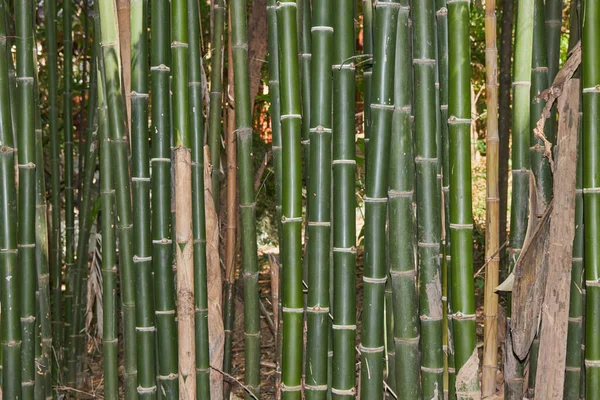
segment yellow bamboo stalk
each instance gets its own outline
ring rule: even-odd
[[[487,266],[486,270],[484,308],[484,342],[482,391],[483,399],[495,394],[498,349],[497,335],[498,296],[494,289],[498,286],[500,257],[497,253],[499,246],[499,197],[498,174],[499,149],[498,116],[497,106],[498,102],[497,63],[496,32],[496,0],[486,0],[485,6],[486,12],[485,20],[486,60],[486,92],[487,114],[487,133],[486,138],[487,150],[486,163],[487,179],[486,208],[486,245],[485,250]]]

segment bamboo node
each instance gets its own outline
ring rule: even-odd
[[[14,148],[3,145],[0,148],[0,153],[11,153],[15,151],[15,149]]]
[[[412,108],[411,105],[408,105],[404,106],[395,106],[395,108],[394,110],[398,112],[410,113]]]
[[[473,224],[456,224],[451,223],[450,225],[450,229],[468,229],[472,230],[473,228]]]
[[[319,31],[328,32],[334,32],[334,28],[330,26],[315,26],[311,27],[311,32]]]
[[[416,271],[413,269],[409,269],[411,270],[400,271],[396,270],[392,270],[391,269],[390,274],[392,277],[397,276],[412,276],[416,275]]]
[[[321,125],[318,125],[317,127],[309,129],[309,132],[314,133],[331,133],[332,131],[332,129],[330,128],[326,128]]]
[[[440,247],[440,243],[438,242],[429,243],[425,242],[418,242],[418,247],[427,248],[438,248]]]
[[[521,86],[525,87],[529,87],[531,86],[531,82],[529,81],[514,81],[512,84],[513,87],[517,87]]]
[[[307,308],[307,312],[314,313],[329,313],[329,307],[323,307],[316,305],[309,308]]]
[[[301,217],[288,217],[282,216],[282,223],[286,223],[301,222],[303,221],[303,218]]]
[[[442,373],[444,372],[444,368],[436,368],[421,366],[421,370],[422,372],[431,373],[436,373],[434,374]]]
[[[156,331],[156,328],[153,326],[149,326],[151,327],[135,327],[136,331],[141,332],[152,332]]]
[[[281,383],[281,391],[285,392],[292,391],[299,391],[303,388],[302,387],[301,385],[295,386],[288,386],[284,384],[286,383]]]
[[[282,307],[282,311],[284,312],[297,313],[303,313],[304,311],[304,309],[302,308],[296,308],[286,307]]]
[[[582,189],[584,194],[588,193],[592,194],[596,193],[600,193],[600,188],[584,188]]]
[[[434,59],[423,58],[421,59],[413,59],[413,64],[415,64],[420,65],[418,64],[425,65],[434,65],[436,64],[436,60]],[[436,84],[439,86],[439,83]]]
[[[172,240],[167,238],[163,238],[161,239],[157,239],[152,241],[153,244],[172,244]]]
[[[332,161],[332,165],[344,165],[342,164],[349,165],[356,165],[356,160],[338,159],[339,160],[334,160]]]
[[[439,159],[435,158],[428,158],[420,156],[416,156],[418,157],[415,157],[415,162],[418,163],[437,163]]]
[[[445,7],[441,7],[436,13],[437,16],[446,16],[448,13],[448,9]]]
[[[383,104],[371,103],[370,107],[372,108],[370,109],[377,109],[388,110],[392,110],[396,107],[392,104],[392,105],[387,104]]]
[[[580,372],[581,368],[580,367],[566,366],[565,369],[566,371],[575,372]]]
[[[595,279],[597,280],[586,280],[586,286],[596,287],[600,287],[600,279]]]
[[[172,373],[170,374],[165,376],[161,375],[158,375],[157,378],[159,380],[174,380],[178,379],[178,373]]]
[[[415,336],[417,337],[411,338],[406,338],[394,337],[394,342],[400,344],[414,344],[418,343],[420,339],[420,335]]]
[[[156,386],[149,387],[145,388],[141,386],[138,386],[137,389],[138,394],[152,393],[156,392],[157,388]]]
[[[333,252],[349,253],[356,254],[356,247],[350,247],[346,248],[338,247],[333,247]]]
[[[381,1],[375,1],[373,4],[373,8],[382,7],[401,8],[401,6],[400,4],[395,2]]]
[[[27,169],[34,169],[36,165],[32,162],[28,162],[30,163],[22,164],[18,164],[18,168]]]
[[[310,221],[309,221],[308,224],[308,226],[319,227],[319,226],[324,227],[329,227],[331,226],[331,222]]]
[[[312,58],[312,54],[308,53],[299,53],[300,57],[307,60],[311,60]]]
[[[177,48],[181,47],[182,48],[188,48],[188,44],[186,43],[181,42],[177,41],[173,41],[171,44],[171,48]]]
[[[26,323],[35,322],[36,318],[35,316],[29,316],[25,317],[21,317],[20,320],[22,323]]]
[[[332,324],[332,329],[335,330],[356,330],[357,328],[358,327],[354,324],[355,325],[346,325],[336,324]]]
[[[476,320],[476,314],[464,314],[461,312],[457,312],[451,315],[454,320]]]
[[[282,114],[280,118],[280,120],[291,119],[300,119],[302,118],[301,114]]]
[[[583,88],[582,92],[585,93],[600,93],[600,85],[598,85],[591,87],[587,88]]]
[[[331,392],[334,394],[342,396],[348,395],[353,396],[356,394],[356,389],[357,388],[353,387],[349,389],[341,389],[333,388],[332,386]]]
[[[323,385],[312,385],[304,384],[305,390],[321,391],[325,391],[328,389],[328,385],[327,384]]]
[[[365,197],[364,200],[365,203],[386,203],[388,200],[388,198],[386,197],[379,198],[369,197]]]
[[[382,278],[376,278],[363,276],[363,282],[365,283],[378,284],[382,284],[386,283],[387,279],[387,276],[386,276]]]
[[[384,350],[384,346],[376,347],[366,347],[361,344],[359,347],[361,353],[376,353],[383,352]]]
[[[161,64],[157,66],[153,66],[149,69],[152,71],[167,72],[171,71],[170,70],[170,68],[164,64]]]
[[[469,118],[461,118],[454,116],[450,116],[448,120],[448,124],[451,125],[468,124],[469,126],[472,122],[473,121]]]

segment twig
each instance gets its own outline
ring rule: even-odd
[[[485,268],[495,256],[499,254],[501,250],[502,250],[507,246],[508,242],[508,240],[504,242],[504,243],[497,251],[493,253],[485,263],[481,266],[479,270],[475,273],[474,278],[477,278],[479,275]]]
[[[256,396],[249,388],[249,387],[240,382],[240,381],[231,375],[215,367],[211,366],[210,367],[211,369],[221,374],[227,378],[233,381],[239,385],[247,392],[249,396],[256,400],[260,400]]]

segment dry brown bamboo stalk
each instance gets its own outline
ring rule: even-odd
[[[498,286],[500,257],[498,253],[499,243],[499,196],[498,175],[499,149],[498,116],[497,106],[498,101],[497,62],[496,33],[496,0],[486,0],[485,34],[486,44],[486,101],[487,105],[486,166],[487,175],[486,212],[486,245],[485,250],[487,266],[486,271],[484,309],[484,341],[483,364],[482,393],[484,398],[494,395],[496,384],[496,373],[498,366],[497,320],[498,316],[498,295],[494,290]]]

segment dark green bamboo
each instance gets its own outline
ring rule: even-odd
[[[64,162],[65,242],[65,266],[66,286],[64,318],[65,322],[64,335],[64,343],[65,361],[73,357],[70,353],[71,343],[73,308],[74,273],[75,263],[75,218],[74,214],[75,200],[74,159],[72,104],[73,66],[73,42],[72,38],[73,8],[73,1],[64,1],[63,6],[63,52],[64,56],[63,75],[63,128]],[[68,366],[64,364],[65,371],[68,371]]]
[[[310,114],[310,161],[308,187],[308,235],[310,239],[307,245],[308,269],[307,335],[305,375],[305,394],[307,399],[325,399],[327,395],[328,383],[327,361],[328,357],[329,314],[329,284],[331,229],[331,168],[332,162],[331,143],[332,121],[332,64],[333,34],[332,19],[333,9],[327,0],[313,0],[312,8],[311,46],[314,57],[311,63]]]
[[[18,192],[18,248],[19,268],[21,291],[20,301],[22,341],[21,356],[21,369],[22,399],[34,399],[35,364],[34,360],[36,313],[36,256],[35,252],[36,234],[36,216],[35,207],[36,183],[34,82],[33,39],[33,2],[26,0],[15,1],[16,38],[17,56],[17,91],[18,105],[17,122],[18,132],[17,136],[19,181]]]
[[[372,130],[370,139],[366,183],[365,212],[365,261],[363,281],[364,289],[364,303],[371,306],[364,308],[362,316],[361,369],[361,394],[367,398],[383,398],[383,362],[384,340],[383,324],[384,310],[384,292],[387,275],[385,244],[385,224],[387,212],[387,199],[391,130],[394,107],[394,73],[398,11],[399,7],[396,0],[378,2],[375,9],[374,43],[373,54],[372,98],[371,107]]]
[[[356,368],[355,364],[356,328],[356,258],[355,189],[356,156],[355,141],[355,64],[348,59],[355,55],[354,27],[352,14],[353,0],[335,0],[332,7],[338,11],[333,13],[334,42],[333,49],[333,156],[333,243],[334,299],[333,303],[334,315],[332,335],[333,339],[333,368],[332,395],[334,399],[344,400],[353,399],[356,393]]]
[[[211,44],[213,51],[211,55],[211,68],[209,102],[209,124],[208,141],[210,153],[212,191],[213,200],[218,214],[220,200],[220,181],[222,175],[220,165],[220,155],[222,148],[221,140],[223,109],[222,105],[223,101],[223,83],[224,35],[226,8],[224,0],[216,0],[212,2],[212,19]]]
[[[600,337],[598,333],[600,329],[600,319],[598,315],[600,308],[600,249],[597,244],[600,227],[600,219],[598,215],[600,203],[600,159],[598,155],[600,148],[599,138],[597,134],[599,127],[598,111],[600,107],[600,71],[597,67],[600,59],[600,3],[594,1],[586,0],[583,4],[582,41],[583,108],[583,172],[584,219],[585,235],[584,254],[586,289],[586,314],[585,321],[586,327],[585,346],[586,400],[600,399]]]
[[[21,398],[21,358],[22,338],[20,315],[20,290],[20,268],[17,248],[17,196],[15,182],[15,172],[16,152],[15,143],[13,139],[13,127],[11,119],[11,103],[8,71],[10,62],[8,58],[7,22],[8,10],[7,2],[0,2],[0,283],[0,314],[2,318],[0,326],[0,341],[2,353],[2,392],[5,399],[15,400]]]
[[[384,298],[385,297],[384,311],[385,319],[385,344],[384,342],[385,350],[385,381],[389,389],[386,386],[386,395],[391,397],[390,391],[396,394],[396,364],[395,357],[394,334],[393,296],[391,282],[389,279],[386,283]]]
[[[260,377],[260,328],[258,275],[256,237],[255,212],[255,202],[253,182],[252,131],[252,104],[249,92],[249,76],[246,3],[242,0],[235,0],[231,2],[232,42],[234,77],[234,89],[236,102],[235,119],[235,130],[237,134],[237,152],[239,184],[239,200],[241,219],[242,262],[244,289],[245,376],[245,383],[255,395],[259,393]],[[247,394],[246,399],[252,398]]]
[[[311,29],[312,25],[311,20],[311,1],[307,0],[297,0],[299,25],[299,45],[300,75],[302,110],[302,142],[304,161],[304,175],[306,179],[306,186],[308,189],[310,170],[310,153],[311,89],[312,82],[311,77],[312,47],[311,38],[312,40]],[[306,281],[306,268],[303,276]]]
[[[169,89],[170,63],[170,9],[168,0],[152,1],[151,14],[151,56],[152,126],[151,130],[152,134],[151,162],[152,170],[151,182],[152,188],[151,204],[152,210],[152,260],[154,275],[155,308],[158,366],[157,375],[158,393],[167,399],[177,399],[179,395],[177,373],[178,364],[174,282],[172,267],[171,179],[171,118]]]
[[[562,31],[562,16],[563,0],[547,0],[545,3],[545,45],[547,53],[548,67],[548,72],[549,84],[551,85],[559,69],[560,53],[560,47]],[[551,116],[547,121],[543,130],[549,141],[555,144],[557,124],[556,111],[556,105],[553,105]],[[534,43],[538,42],[534,38]]]
[[[567,336],[567,354],[565,371],[564,400],[579,400],[583,393],[581,386],[585,373],[582,373],[582,364],[585,356],[581,350],[583,345],[583,315],[584,311],[583,294],[585,280],[583,266],[584,245],[583,194],[582,190],[583,182],[582,134],[583,130],[581,107],[580,114],[577,167],[575,221],[575,235],[573,245],[568,329]],[[571,50],[581,38],[580,14],[579,9],[580,2],[576,0],[571,3],[570,11],[571,13],[570,24],[569,47]],[[580,69],[575,74],[580,76]]]
[[[509,263],[511,271],[519,257],[525,236],[529,212],[528,208],[530,164],[530,111],[531,101],[530,96],[533,32],[534,10],[534,0],[522,0],[518,3],[515,42],[513,97],[512,154],[512,201],[510,221],[509,252]],[[523,391],[523,363],[519,362],[513,352],[509,350],[507,356],[515,359],[516,370],[505,374],[505,396],[509,399],[521,399]],[[510,334],[510,306],[507,312],[507,333]]]
[[[371,61],[366,63],[363,72],[363,109],[364,113],[363,117],[364,125],[365,161],[368,154],[368,148],[372,122],[371,119],[371,91],[372,69],[373,62]],[[373,57],[373,4],[372,0],[362,0],[363,26],[363,54],[367,57]]]
[[[138,386],[137,391],[140,399],[156,399],[156,372],[155,365],[156,359],[155,339],[154,288],[153,277],[150,202],[150,187],[148,111],[149,94],[148,69],[148,4],[146,0],[132,2],[130,8],[131,56],[131,105],[132,177],[133,223],[133,247],[136,278],[136,326]]]
[[[57,0],[47,0],[44,4],[45,25],[47,53],[48,85],[48,103],[49,111],[48,130],[51,154],[50,158],[51,172],[50,188],[52,209],[50,245],[50,276],[52,296],[52,326],[54,355],[52,358],[53,366],[52,372],[53,380],[57,381],[60,374],[60,364],[62,357],[63,330],[64,322],[62,315],[62,284],[61,207],[61,200],[60,153],[58,115],[58,81],[59,77],[58,70],[57,43]]]
[[[400,4],[396,45],[394,100],[395,105],[392,126],[391,149],[396,156],[390,158],[390,176],[388,196],[389,206],[388,218],[389,230],[389,251],[390,273],[393,297],[394,329],[394,340],[396,364],[396,393],[399,399],[415,399],[420,397],[419,331],[419,311],[417,292],[415,281],[416,265],[415,261],[416,225],[413,208],[415,181],[415,168],[413,152],[413,142],[410,119],[411,107],[410,87],[412,84],[410,71],[413,60],[409,52],[403,51],[409,46],[409,15],[410,9],[408,0],[402,0]]]
[[[282,396],[284,400],[301,398],[302,361],[303,314],[301,242],[302,212],[302,178],[300,153],[301,149],[301,111],[298,58],[296,11],[297,6],[295,2],[279,2],[277,9],[277,22],[279,45],[279,67],[281,91],[282,164],[283,168],[282,185],[282,223],[284,250],[282,258],[283,269],[282,284],[283,328],[282,373]]]
[[[415,113],[415,165],[417,196],[417,255],[419,275],[419,296],[421,327],[421,355],[423,396],[430,399],[443,385],[442,311],[441,296],[441,278],[439,272],[439,259],[441,236],[441,216],[439,190],[437,178],[438,159],[437,154],[436,115],[438,111],[436,107],[435,88],[436,74],[435,43],[431,38],[435,36],[434,13],[434,0],[414,2],[412,10],[414,31],[413,44],[413,78]]]
[[[204,129],[203,98],[202,65],[198,0],[188,0],[189,58],[189,103],[190,127],[192,159],[192,197],[193,219],[194,257],[194,283],[196,360],[197,400],[210,400],[210,374],[209,351],[208,322],[207,262],[206,255],[206,233],[204,185]]]
[[[117,14],[114,2],[107,0],[99,0],[99,11],[103,65],[102,80],[105,90],[109,130],[110,131],[112,168],[115,185],[115,196],[117,207],[117,227],[119,243],[120,290],[121,294],[124,331],[125,367],[125,399],[132,399],[137,397],[137,382],[136,315],[135,307],[136,285],[133,258],[132,227],[133,221],[132,217],[130,191],[130,179],[128,162],[129,154],[129,141],[126,134],[125,100],[121,85],[119,38],[117,28]]]
[[[449,195],[450,207],[450,225],[452,269],[451,274],[453,322],[455,356],[456,380],[462,379],[463,384],[456,388],[457,399],[467,399],[479,396],[479,381],[477,368],[469,372],[461,370],[468,362],[478,365],[477,356],[475,326],[475,310],[472,247],[472,234],[473,226],[471,192],[471,162],[470,145],[471,109],[470,86],[470,49],[469,32],[470,18],[468,1],[454,1],[448,4],[448,31],[453,32],[448,45],[449,63],[449,73],[448,77],[449,87],[449,158],[450,190]]]

